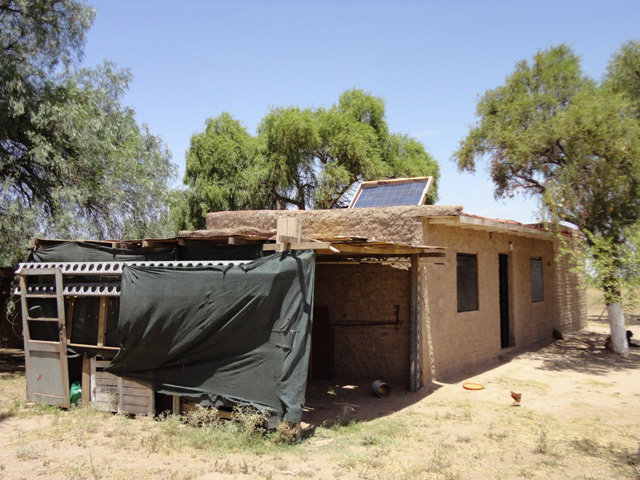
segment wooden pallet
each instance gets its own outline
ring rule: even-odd
[[[141,415],[155,415],[155,407],[154,390],[148,385],[142,382],[127,380],[103,370],[111,361],[100,361],[93,358],[90,361],[91,402],[94,407],[99,410],[128,414]]]

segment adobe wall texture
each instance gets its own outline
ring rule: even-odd
[[[579,275],[571,271],[575,265],[568,256],[559,255],[556,247],[556,257],[558,308],[557,314],[558,319],[556,328],[563,333],[579,330],[586,327],[588,314],[586,292],[586,286],[582,284]]]
[[[430,215],[453,216],[461,214],[460,206],[417,206],[338,210],[216,212],[207,215],[207,231],[192,233],[221,236],[253,231],[275,236],[278,217],[298,217],[302,219],[303,235],[312,237],[359,236],[370,240],[416,245],[447,246],[447,262],[443,265],[423,264],[420,268],[424,286],[423,293],[422,373],[424,383],[429,382],[433,370],[437,379],[459,372],[501,355],[498,253],[509,255],[510,329],[513,347],[524,348],[552,340],[552,329],[568,332],[583,328],[586,321],[586,293],[564,259],[558,259],[554,239],[542,239],[449,226],[428,224],[423,218]],[[409,358],[409,270],[378,265],[353,266],[318,265],[316,283],[316,303],[327,305],[333,322],[386,319],[392,315],[393,305],[400,305],[400,324],[396,326],[334,326],[336,374],[338,378],[354,382],[380,379],[394,383],[408,383]],[[479,295],[479,311],[457,313],[456,253],[474,253],[478,255]],[[542,258],[545,296],[542,302],[531,302],[530,258]],[[430,322],[430,338],[426,326],[427,316]]]
[[[327,210],[277,210],[217,212],[207,214],[207,229],[211,235],[231,235],[235,232],[248,232],[255,231],[275,235],[278,217],[296,217],[302,220],[302,235],[313,237],[354,236],[365,237],[372,241],[392,242],[410,245],[422,245],[422,217],[429,215],[458,215],[463,208],[459,206],[435,205]]]
[[[335,336],[335,365],[336,379],[352,383],[369,382],[380,379],[388,383],[408,386],[409,374],[410,274],[407,266],[396,267],[376,264],[350,265],[333,265],[319,264],[316,269],[315,304],[327,306]],[[399,305],[399,325],[334,325],[360,322],[389,322],[395,319],[394,306]]]
[[[584,289],[580,289],[577,276],[570,274],[562,262],[557,265],[555,242],[506,234],[424,224],[425,242],[448,247],[446,265],[426,265],[423,281],[426,285],[436,379],[460,372],[482,362],[496,358],[503,350],[500,343],[500,316],[498,255],[503,252],[509,256],[510,332],[513,346],[523,348],[552,340],[552,330],[556,328],[568,331],[583,328],[586,320],[586,297]],[[478,254],[479,311],[457,312],[456,253]],[[530,258],[542,258],[543,265],[544,301],[534,303],[531,299]],[[423,355],[423,380],[429,381],[429,358]]]

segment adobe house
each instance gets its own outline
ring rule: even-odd
[[[216,212],[207,214],[206,230],[180,233],[185,238],[214,238],[242,235],[270,238],[276,234],[278,218],[300,219],[302,239],[365,239],[369,243],[350,256],[348,245],[333,244],[340,253],[317,249],[313,348],[311,363],[312,375],[318,378],[335,378],[351,382],[371,381],[378,378],[407,385],[414,391],[427,383],[496,357],[509,348],[525,348],[551,340],[554,328],[564,333],[586,327],[586,292],[577,275],[571,272],[567,260],[559,257],[557,238],[539,227],[506,220],[488,219],[465,213],[460,206],[422,205],[337,210]],[[384,248],[376,246],[376,242],[388,243]]]
[[[584,328],[586,320],[586,292],[559,253],[557,237],[536,226],[466,214],[460,206],[415,205],[302,211],[241,211],[208,213],[205,230],[180,232],[176,238],[133,241],[75,242],[36,239],[31,261],[18,268],[25,337],[28,398],[68,407],[70,381],[81,381],[83,398],[108,410],[151,414],[169,407],[178,412],[193,402],[208,405],[247,404],[268,406],[274,413],[300,421],[307,377],[363,384],[378,379],[415,391],[425,384],[494,358],[511,348],[524,348],[551,340],[554,328],[564,333]],[[423,204],[431,180],[423,180],[417,196]],[[353,200],[371,201],[371,194],[358,191]],[[412,179],[402,179],[398,184],[417,183]],[[284,410],[278,410],[281,401],[289,402]],[[200,323],[189,325],[195,315]]]

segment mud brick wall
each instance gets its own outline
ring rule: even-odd
[[[337,380],[351,383],[370,382],[379,379],[392,384],[409,385],[409,329],[410,307],[410,276],[407,264],[397,267],[375,264],[341,265],[320,264],[316,268],[315,304],[328,307],[335,340],[335,371]],[[396,319],[396,305],[398,305],[398,325],[352,325],[356,323],[392,322]]]
[[[556,271],[558,304],[558,314],[557,329],[562,332],[566,333],[579,330],[587,326],[587,320],[588,312],[587,307],[586,286],[581,282],[580,275],[572,271],[575,265],[569,257],[557,255]]]
[[[503,252],[509,256],[509,281],[510,331],[513,347],[526,347],[551,340],[553,327],[559,322],[554,242],[550,240],[534,239],[520,236],[437,225],[425,223],[425,242],[448,247],[446,265],[429,265],[425,268],[424,281],[427,287],[436,379],[468,370],[477,365],[496,358],[501,354],[500,329],[499,271],[498,255]],[[456,253],[476,254],[478,261],[478,283],[479,307],[477,311],[457,312]],[[541,258],[543,263],[544,301],[534,303],[531,299],[530,258]],[[429,358],[424,358],[423,371],[429,371]]]
[[[252,230],[275,235],[278,218],[283,217],[299,218],[302,222],[302,235],[311,237],[354,236],[365,237],[372,241],[392,242],[411,245],[422,245],[422,217],[430,215],[458,215],[463,207],[443,205],[423,205],[421,206],[405,206],[370,208],[324,210],[271,210],[220,212],[208,213],[206,217],[207,231],[193,232],[180,232],[181,236],[218,235],[231,235],[239,233],[250,234]]]

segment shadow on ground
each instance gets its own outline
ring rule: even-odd
[[[397,384],[390,385],[391,393],[388,397],[382,398],[377,397],[373,392],[371,384],[366,383],[352,384],[341,384],[334,381],[325,381],[310,379],[307,386],[305,407],[303,421],[316,426],[322,425],[327,426],[346,420],[367,421],[386,416],[403,409],[422,400],[438,389],[441,385],[434,384],[423,386],[417,393],[409,392],[406,385]]]
[[[553,371],[560,371],[569,370],[587,374],[603,376],[613,371],[636,370],[640,369],[640,347],[631,347],[629,358],[623,358],[604,348],[604,344],[607,334],[586,330],[566,336],[564,340],[559,340],[545,348],[535,352],[530,353],[531,358],[543,361],[539,369]]]
[[[0,349],[0,378],[11,377],[18,375],[25,375],[25,366],[24,351],[17,349],[4,349]]]

